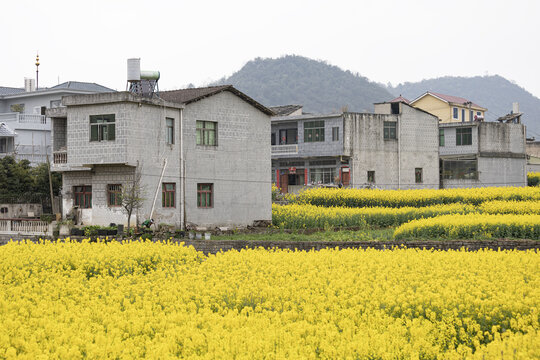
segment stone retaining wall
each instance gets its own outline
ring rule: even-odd
[[[458,240],[436,241],[432,240],[426,241],[413,240],[409,241],[391,241],[379,242],[371,241],[349,242],[313,242],[257,241],[235,240],[195,240],[181,239],[187,246],[193,246],[196,250],[201,251],[206,254],[214,254],[220,251],[226,251],[234,249],[239,251],[248,248],[257,248],[262,247],[268,249],[274,248],[307,251],[339,247],[340,249],[351,248],[371,248],[384,250],[396,247],[402,247],[422,249],[445,250],[456,250],[464,248],[470,251],[475,251],[483,249],[518,250],[540,249],[540,241],[534,240],[506,240],[502,239],[492,240]],[[0,246],[6,243],[11,239],[8,237],[0,237]],[[20,236],[12,238],[18,240],[29,238],[27,237]],[[40,239],[36,237],[30,239],[34,241]],[[71,237],[71,239],[77,239],[77,237]]]

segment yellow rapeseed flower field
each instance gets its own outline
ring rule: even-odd
[[[486,201],[499,200],[515,200],[519,201],[528,200],[540,200],[540,187],[485,187],[487,188],[431,189],[399,190],[348,189],[328,189],[318,188],[306,190],[293,198],[294,202],[331,207],[343,206],[348,207],[420,207],[441,204],[457,203],[478,205]]]
[[[540,255],[533,251],[434,251],[403,249],[391,251],[330,249],[314,252],[252,250],[232,251],[206,257],[190,248],[168,243],[13,243],[0,247],[0,359],[165,359],[180,358],[203,359],[540,359]]]

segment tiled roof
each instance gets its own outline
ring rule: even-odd
[[[0,85],[0,96],[7,95],[11,95],[25,92],[25,89],[23,88],[2,87]]]
[[[207,97],[212,96],[224,91],[228,91],[231,92],[257,108],[268,115],[274,115],[273,111],[269,109],[235,88],[231,85],[223,85],[219,86],[215,86],[202,88],[191,88],[168,91],[159,91],[159,97],[167,101],[185,104],[195,102]]]
[[[409,100],[405,98],[400,95],[400,96],[393,99],[389,101],[390,103],[399,102],[404,102],[408,104],[411,102]]]
[[[429,94],[440,99],[449,103],[453,103],[465,105],[465,104],[470,102],[471,106],[483,109],[485,108],[471,101],[464,98],[455,96],[438,93],[428,91],[411,102],[413,102],[413,104],[417,100],[423,97],[428,94]]]
[[[4,136],[11,137],[15,136],[15,132],[9,128],[4,122],[0,123],[0,136]]]
[[[277,116],[286,116],[291,114],[297,111],[298,110],[303,108],[303,106],[301,105],[285,105],[281,106],[277,106],[269,107],[275,114]]]
[[[48,89],[65,89],[85,91],[98,93],[99,92],[115,92],[115,90],[106,87],[95,83],[80,82],[74,81],[69,81],[56,85]]]

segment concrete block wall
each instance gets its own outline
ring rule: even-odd
[[[184,149],[186,165],[186,197],[185,201],[187,222],[202,226],[210,225],[251,225],[254,220],[271,220],[271,191],[270,174],[271,168],[270,117],[230,92],[223,92],[210,97],[187,105],[183,115],[185,144]],[[196,120],[217,121],[217,146],[206,146],[196,145]],[[214,183],[214,207],[207,209],[197,207],[197,183]]]
[[[62,148],[67,146],[67,120],[64,118],[51,118],[53,132],[52,130],[53,137],[52,144],[54,151],[58,151]]]
[[[461,126],[459,122],[459,124],[446,123],[447,124],[440,124],[440,128],[444,130],[444,135],[445,141],[444,146],[439,146],[439,151],[441,156],[450,155],[461,155],[474,154],[478,153],[479,149],[478,140],[478,123],[469,124]],[[472,145],[456,145],[456,129],[464,127],[468,127],[472,128]]]
[[[478,128],[479,148],[479,152],[506,153],[525,154],[525,137],[526,139],[525,126],[522,124],[500,123],[496,122],[485,122],[479,124]]]

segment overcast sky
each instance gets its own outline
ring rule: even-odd
[[[0,26],[3,34],[0,86],[23,87],[25,77],[35,77],[35,54],[40,54],[39,86],[52,86],[68,80],[94,82],[122,91],[126,85],[126,59],[133,57],[141,58],[141,69],[161,71],[160,90],[181,88],[190,83],[202,86],[238,71],[247,62],[257,57],[272,58],[293,54],[326,61],[343,69],[357,72],[373,81],[394,84],[449,75],[455,76],[500,75],[515,82],[540,98],[540,0],[395,1],[283,0],[171,1],[118,1],[112,0],[74,1],[46,0],[36,1],[15,0],[2,2],[2,19]]]

